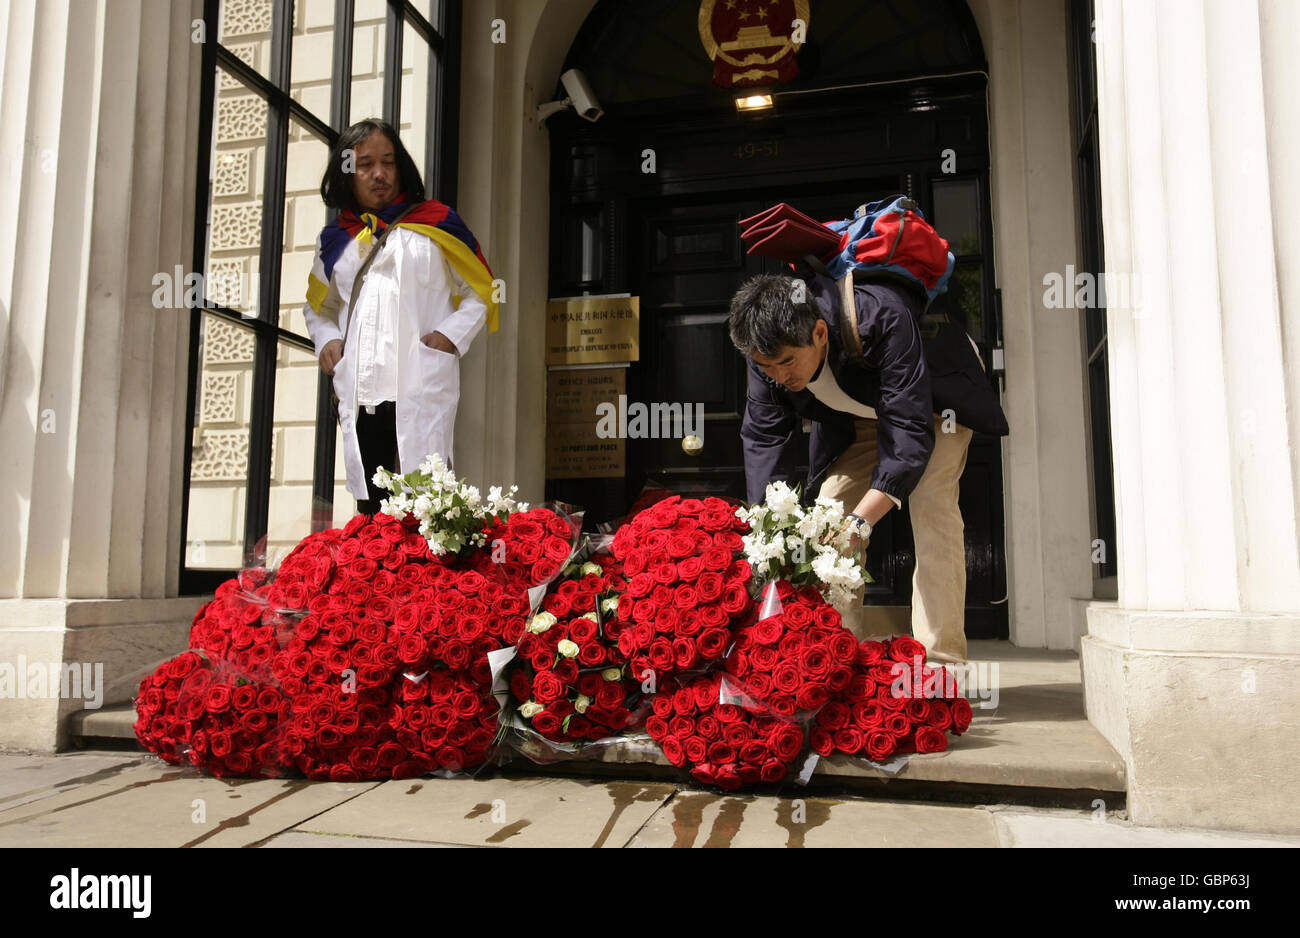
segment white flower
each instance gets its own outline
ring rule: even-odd
[[[592,611],[582,615],[581,618],[589,619],[590,621],[598,623],[599,619],[596,612]]]
[[[601,612],[607,615],[611,615],[617,612],[618,606],[618,596],[614,596],[604,599],[601,603]]]
[[[593,562],[586,562],[581,567],[579,572],[581,576],[594,575],[600,576],[603,572],[602,568],[597,564]]]
[[[601,672],[602,678],[606,681],[612,681],[621,680],[622,672],[621,668],[613,667],[605,669]]]
[[[520,715],[526,719],[530,719],[538,713],[542,712],[545,708],[544,706],[531,700],[520,706],[519,711]]]
[[[574,704],[575,711],[580,714],[584,714],[592,702],[591,698],[585,695],[579,695]]]
[[[573,658],[579,653],[580,649],[578,645],[569,639],[563,639],[557,644],[556,649],[559,654],[568,658]]]
[[[540,634],[546,631],[558,621],[554,615],[546,611],[542,611],[534,615],[528,623],[526,627],[527,631]]]
[[[786,484],[780,481],[769,483],[766,489],[765,503],[777,521],[783,520],[791,516],[798,507],[799,502],[797,494]]]

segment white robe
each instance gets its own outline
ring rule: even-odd
[[[440,248],[425,235],[399,227],[388,235],[378,256],[368,270],[350,323],[348,309],[355,277],[370,246],[353,239],[343,251],[333,269],[321,312],[337,310],[337,324],[305,304],[304,315],[318,357],[326,344],[348,332],[344,354],[335,369],[333,383],[337,397],[348,492],[360,501],[369,497],[357,434],[358,388],[385,391],[397,390],[395,410],[399,467],[384,467],[411,472],[428,456],[436,453],[452,464],[454,424],[459,395],[459,360],[486,321],[487,306],[446,261]],[[458,355],[433,349],[419,339],[434,330],[443,334],[457,347]],[[396,341],[383,342],[378,331],[395,320],[397,328]],[[318,238],[315,269],[323,272]]]

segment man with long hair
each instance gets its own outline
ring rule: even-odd
[[[454,425],[459,396],[459,360],[485,322],[495,331],[497,315],[491,272],[472,233],[450,207],[425,197],[421,175],[391,124],[369,118],[346,129],[334,147],[319,190],[326,205],[340,212],[318,235],[304,314],[323,372],[333,378],[343,442],[348,487],[362,513],[375,513],[385,493],[372,482],[377,467],[408,472],[435,452],[452,464]]]

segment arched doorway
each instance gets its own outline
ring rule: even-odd
[[[583,70],[606,112],[594,125],[568,112],[552,117],[550,296],[557,297],[627,293],[640,298],[640,360],[627,368],[627,401],[704,404],[704,449],[691,455],[677,439],[628,439],[624,479],[548,479],[548,496],[585,505],[593,522],[623,515],[646,485],[744,497],[744,479],[739,432],[744,405],[744,364],[727,339],[725,323],[730,296],[744,278],[779,266],[744,254],[735,222],[777,201],[788,201],[817,218],[846,218],[858,204],[904,191],[917,200],[959,257],[950,292],[950,309],[964,320],[987,362],[1000,340],[993,271],[985,58],[972,16],[962,0],[811,0],[806,43],[798,54],[798,77],[772,86],[773,108],[741,114],[734,103],[737,91],[713,85],[713,65],[699,37],[700,0],[665,0],[635,4],[602,0],[584,22],[564,66]],[[962,506],[967,528],[967,632],[970,637],[1007,636],[1001,459],[998,440],[976,437],[962,482]],[[913,562],[910,525],[893,512],[872,543],[868,564],[876,581],[869,602],[908,606]]]

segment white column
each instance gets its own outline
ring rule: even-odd
[[[14,251],[0,254],[0,342],[4,342],[0,434],[0,661],[99,661],[109,682],[176,651],[195,600],[168,599],[177,595],[189,312],[152,308],[154,272],[189,266],[192,242],[200,46],[191,42],[191,21],[201,15],[201,3],[12,0],[0,3],[0,153],[0,200],[9,207]],[[58,719],[81,702],[0,699],[0,743],[50,749],[61,739]]]
[[[1297,8],[1293,3],[1216,0],[1195,4],[1157,0],[1100,0],[1097,7],[1098,81],[1103,211],[1107,275],[1130,278],[1136,297],[1107,309],[1118,546],[1118,603],[1091,608],[1083,658],[1090,717],[1128,759],[1133,817],[1159,823],[1199,823],[1268,830],[1270,808],[1284,789],[1272,771],[1300,755],[1290,727],[1300,706],[1300,549],[1296,536],[1300,481],[1296,461],[1300,311],[1294,267],[1300,194],[1288,165],[1300,136],[1300,111],[1295,104]],[[1246,747],[1263,732],[1288,727],[1265,762]]]

